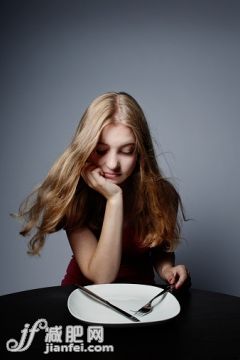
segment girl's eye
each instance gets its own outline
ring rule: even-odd
[[[132,155],[134,153],[135,149],[136,148],[131,148],[133,147],[129,148],[123,149],[121,151],[122,154],[127,155]]]
[[[107,150],[105,149],[97,149],[95,150],[98,155],[104,155],[105,154]]]
[[[132,155],[134,153],[135,149],[136,148],[125,148],[125,149],[123,148],[118,151],[119,154],[128,155]],[[96,148],[95,151],[96,154],[100,156],[101,156],[105,155],[108,151],[108,149],[104,148]]]
[[[133,150],[129,150],[127,151],[125,150],[120,152],[125,155],[129,155],[133,154],[134,151]]]

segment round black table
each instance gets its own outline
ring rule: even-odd
[[[100,343],[94,339],[97,351],[91,352],[76,351],[60,352],[56,351],[46,354],[46,329],[41,329],[36,332],[31,344],[27,350],[20,352],[12,352],[7,350],[6,345],[10,339],[14,339],[19,343],[25,324],[29,324],[28,330],[40,319],[46,319],[48,327],[54,328],[59,327],[65,332],[67,326],[83,330],[82,338],[85,342],[89,325],[78,320],[71,315],[67,307],[67,298],[76,287],[72,286],[63,287],[58,286],[31,290],[0,296],[1,322],[1,340],[0,351],[2,359],[20,356],[24,357],[29,354],[35,354],[46,359],[73,356],[79,359],[97,358],[112,359],[131,359],[135,356],[144,356],[148,359],[181,359],[185,360],[208,359],[240,360],[240,298],[223,294],[193,289],[187,289],[175,293],[181,305],[181,313],[173,319],[153,325],[143,326],[104,326],[104,341]],[[105,344],[112,345],[111,352],[103,352],[100,347]]]

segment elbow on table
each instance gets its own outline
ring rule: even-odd
[[[99,274],[95,276],[92,279],[92,280],[94,284],[102,284],[113,283],[115,281],[116,277],[116,276],[111,275],[113,274],[107,275],[101,275]]]

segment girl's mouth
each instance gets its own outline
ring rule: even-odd
[[[122,174],[118,173],[112,173],[104,172],[104,177],[108,179],[114,179],[120,176]]]

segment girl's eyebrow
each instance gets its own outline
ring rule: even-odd
[[[133,146],[137,145],[133,142],[129,143],[125,143],[120,145],[119,147],[121,147],[132,146],[133,144]],[[109,146],[109,144],[102,142],[98,142],[97,146],[98,145],[104,145]]]

